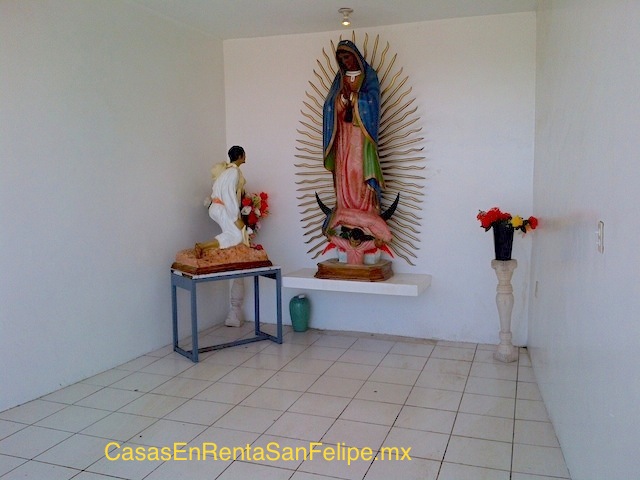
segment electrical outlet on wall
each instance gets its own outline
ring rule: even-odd
[[[599,253],[603,254],[604,252],[604,222],[599,220],[598,224],[597,233],[596,231],[597,239],[597,248]]]

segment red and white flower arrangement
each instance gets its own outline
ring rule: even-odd
[[[250,239],[254,238],[261,226],[261,220],[269,215],[268,193],[263,192],[258,193],[245,193],[241,200],[240,213],[242,219],[246,227]]]

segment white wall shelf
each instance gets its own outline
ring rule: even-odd
[[[373,282],[314,278],[316,270],[311,268],[306,268],[282,275],[282,284],[283,288],[290,288],[357,293],[378,294],[402,296],[418,296],[426,290],[431,284],[431,275],[425,274],[396,274],[388,280]]]

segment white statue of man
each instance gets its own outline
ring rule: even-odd
[[[244,149],[239,146],[232,146],[228,153],[230,162],[223,162],[214,166],[212,173],[214,181],[212,186],[211,203],[208,211],[210,216],[220,227],[222,231],[214,240],[204,243],[195,243],[195,253],[197,258],[201,258],[206,250],[218,248],[224,249],[244,243],[248,246],[249,242],[247,230],[240,216],[240,206],[245,184],[245,180],[239,167],[245,163],[246,157]]]

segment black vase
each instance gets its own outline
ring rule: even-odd
[[[514,231],[513,227],[510,223],[504,222],[499,222],[493,225],[495,257],[496,260],[511,260]]]

